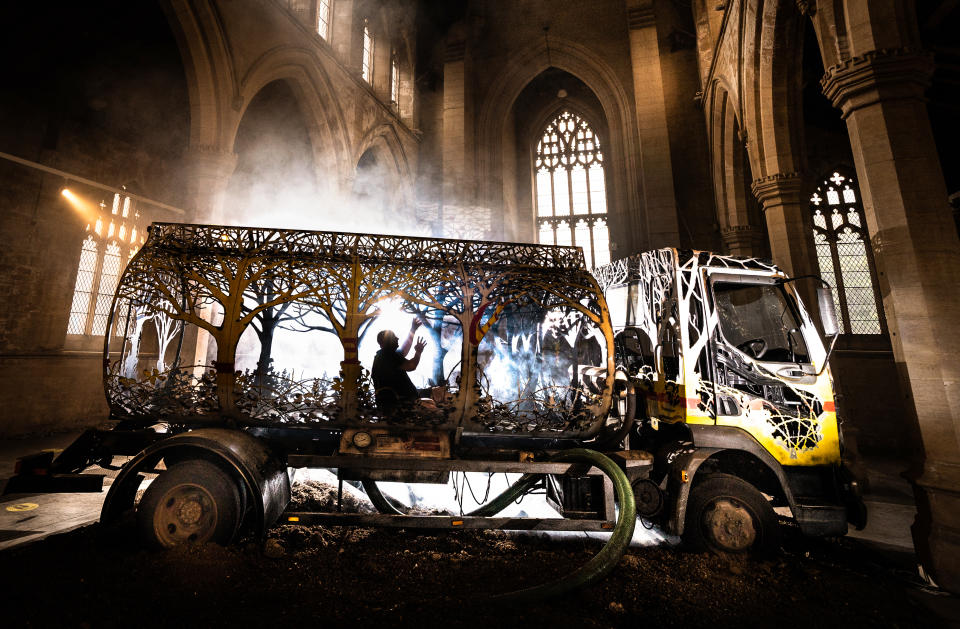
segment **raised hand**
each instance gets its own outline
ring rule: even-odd
[[[416,343],[414,347],[415,351],[418,355],[422,352],[425,347],[427,343],[425,339],[419,338]]]
[[[414,319],[411,324],[411,331],[413,332],[417,330],[422,324],[422,321],[418,318],[414,318]]]

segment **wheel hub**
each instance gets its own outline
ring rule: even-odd
[[[204,542],[210,540],[216,530],[217,510],[215,502],[207,490],[202,487],[194,485],[180,485],[170,489],[164,496],[160,507],[155,511],[154,526],[157,535],[164,546],[172,546],[186,542]]]
[[[703,523],[706,534],[715,541],[716,545],[725,550],[732,552],[741,552],[750,548],[758,538],[757,527],[752,514],[744,504],[734,498],[718,498],[704,513]]]
[[[178,513],[178,518],[182,524],[186,525],[195,524],[200,520],[203,514],[203,507],[199,501],[189,500],[181,503]]]

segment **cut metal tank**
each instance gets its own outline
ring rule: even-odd
[[[304,424],[337,427],[356,427],[374,424],[459,430],[468,433],[589,439],[602,429],[612,400],[614,351],[609,313],[600,287],[585,267],[582,251],[574,247],[244,227],[154,223],[148,239],[123,271],[111,308],[105,344],[104,383],[113,418],[146,425],[161,422],[195,425],[228,421],[243,425]],[[419,365],[409,374],[427,402],[411,403],[386,411],[369,375],[380,330],[393,330],[403,347],[415,320],[421,322],[410,341],[427,341]]]

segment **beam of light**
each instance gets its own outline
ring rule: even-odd
[[[97,216],[97,206],[92,202],[81,197],[68,188],[61,189],[61,195],[66,199],[73,209],[77,211],[88,223],[92,222]]]

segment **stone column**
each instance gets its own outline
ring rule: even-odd
[[[332,5],[331,36],[329,40],[332,44],[337,57],[345,65],[350,68],[358,75],[360,74],[360,48],[355,45],[358,37],[362,38],[362,25],[358,28],[354,28],[354,0],[336,0]]]
[[[645,204],[646,225],[648,240],[645,246],[652,248],[679,245],[679,231],[666,112],[663,83],[660,62],[660,52],[652,0],[634,0],[628,4],[628,21],[636,113],[640,138],[642,188]]]
[[[752,190],[763,210],[766,223],[773,261],[790,276],[797,276],[817,273],[815,252],[812,243],[812,221],[809,210],[809,203],[802,193],[803,187],[803,177],[798,173],[779,173],[755,180],[752,184]],[[808,308],[815,303],[808,301]]]
[[[475,191],[475,176],[473,122],[473,115],[469,85],[468,62],[465,42],[460,39],[454,39],[446,44],[443,80],[443,107],[442,122],[443,130],[441,147],[442,161],[442,204],[441,217],[445,233],[451,228],[463,210],[472,205]],[[460,237],[481,237],[477,235],[460,234]],[[460,227],[469,228],[464,222]]]
[[[193,146],[186,151],[184,157],[185,170],[184,177],[187,193],[186,207],[193,209],[194,215],[183,219],[201,223],[220,223],[223,218],[222,208],[226,189],[237,163],[237,154],[210,146]]]
[[[960,361],[960,244],[953,226],[944,182],[923,95],[933,70],[932,57],[911,49],[874,50],[831,67],[822,80],[823,92],[842,112],[848,129],[876,263],[893,350],[909,398],[906,406],[913,415],[923,444],[922,465],[913,479],[918,511],[913,530],[915,547],[922,562],[941,587],[960,593]]]

